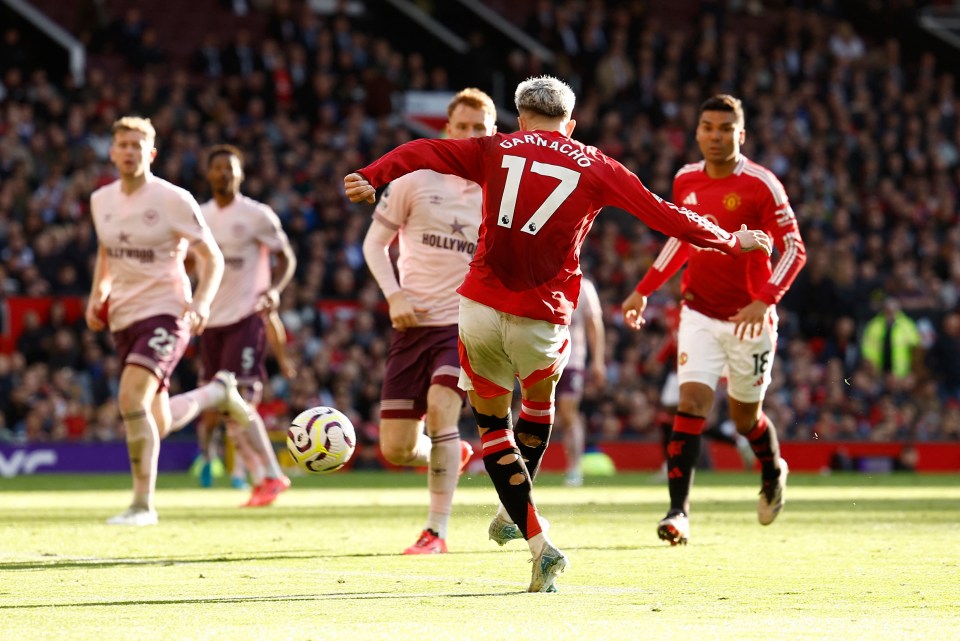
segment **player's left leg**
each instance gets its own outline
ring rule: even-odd
[[[775,310],[771,308],[764,330],[757,337],[734,341],[730,338],[728,387],[730,416],[739,433],[746,436],[761,467],[762,484],[758,506],[758,518],[761,524],[767,525],[773,522],[783,507],[788,468],[785,461],[781,458],[779,444],[775,426],[762,411],[762,400],[771,381],[771,372],[774,361],[777,336],[777,319]]]
[[[430,504],[426,525],[417,542],[405,550],[405,554],[445,553],[448,524],[452,510],[453,497],[462,466],[472,453],[472,448],[460,439],[458,423],[462,402],[461,394],[444,384],[432,384],[428,390],[427,399],[426,430],[431,442],[429,457],[428,487],[430,494]],[[465,451],[464,446],[470,450]]]
[[[565,484],[569,487],[577,487],[583,485],[583,477],[581,469],[581,462],[585,445],[585,422],[579,408],[583,389],[584,375],[582,370],[567,368],[563,373],[557,385],[556,392],[556,413],[555,428],[559,426],[563,437],[563,443],[567,461]]]
[[[161,436],[182,429],[198,416],[203,410],[218,409],[227,413],[232,419],[245,426],[250,422],[253,412],[241,396],[238,390],[236,378],[232,372],[220,370],[211,381],[192,390],[169,398],[169,421],[162,427]]]

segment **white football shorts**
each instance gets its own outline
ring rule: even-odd
[[[736,323],[711,318],[684,305],[681,311],[678,338],[678,383],[698,382],[715,389],[721,376],[727,376],[728,395],[735,400],[746,403],[761,402],[771,381],[771,373],[776,349],[778,318],[775,307],[771,306],[759,336],[740,340],[734,333]]]
[[[675,371],[671,371],[664,382],[661,392],[660,402],[663,407],[676,407],[679,403],[679,384],[677,375]]]
[[[563,370],[570,356],[570,343],[568,326],[508,314],[461,296],[459,310],[459,330],[461,371],[458,386],[465,391],[473,391],[483,398],[491,398],[513,392],[515,378],[519,378],[522,387],[526,388]]]

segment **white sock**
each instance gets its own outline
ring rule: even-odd
[[[410,456],[402,465],[413,467],[420,467],[429,465],[430,461],[430,452],[432,448],[432,441],[425,433],[421,433],[418,438],[417,442]]]
[[[548,544],[553,545],[544,533],[542,532],[528,539],[528,546],[534,558],[538,557],[542,552],[545,546]]]
[[[144,410],[138,410],[122,416],[126,431],[127,446],[131,464],[131,472],[133,481],[134,499],[131,507],[153,510],[153,501],[158,471],[158,461],[160,440],[157,426],[152,413]]]
[[[430,439],[432,443],[429,456],[428,486],[430,493],[430,505],[426,527],[437,533],[439,537],[445,539],[452,507],[453,495],[459,479],[460,449],[459,428],[453,425],[441,429]]]
[[[248,441],[256,452],[259,454],[263,464],[265,478],[277,479],[284,476],[272,444],[268,435],[267,430],[262,418],[258,412],[254,411],[249,425],[247,429]]]
[[[188,424],[204,410],[216,407],[225,400],[225,388],[220,383],[211,382],[202,386],[170,398],[171,422],[170,432],[178,431]]]
[[[510,516],[505,507],[501,504],[498,505],[497,515],[503,520],[509,523],[514,523],[513,519]]]

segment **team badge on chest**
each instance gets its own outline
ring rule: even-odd
[[[741,198],[738,193],[733,192],[724,196],[723,200],[723,204],[725,208],[729,211],[733,211],[739,208],[741,202]]]

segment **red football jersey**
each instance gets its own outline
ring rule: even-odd
[[[567,325],[578,298],[581,273],[579,260],[582,243],[600,209],[608,204],[628,211],[655,230],[736,256],[740,253],[739,239],[694,212],[673,206],[648,191],[634,174],[595,148],[588,147],[558,132],[532,131],[461,140],[423,139],[406,143],[359,171],[376,188],[414,170],[425,169],[456,175],[478,183],[483,189],[483,216],[477,249],[459,294],[505,313]]]
[[[743,223],[749,228],[764,230],[770,237],[781,254],[774,270],[769,256],[757,251],[735,259],[719,252],[699,249],[675,238],[668,240],[655,262],[635,289],[646,296],[657,289],[687,263],[681,282],[683,301],[692,308],[712,318],[726,320],[755,299],[773,305],[780,301],[806,261],[805,247],[799,233],[795,216],[782,185],[772,172],[742,156],[732,175],[714,180],[706,174],[704,161],[687,165],[680,169],[674,179],[673,198],[684,206],[699,212],[726,230],[738,230]]]

